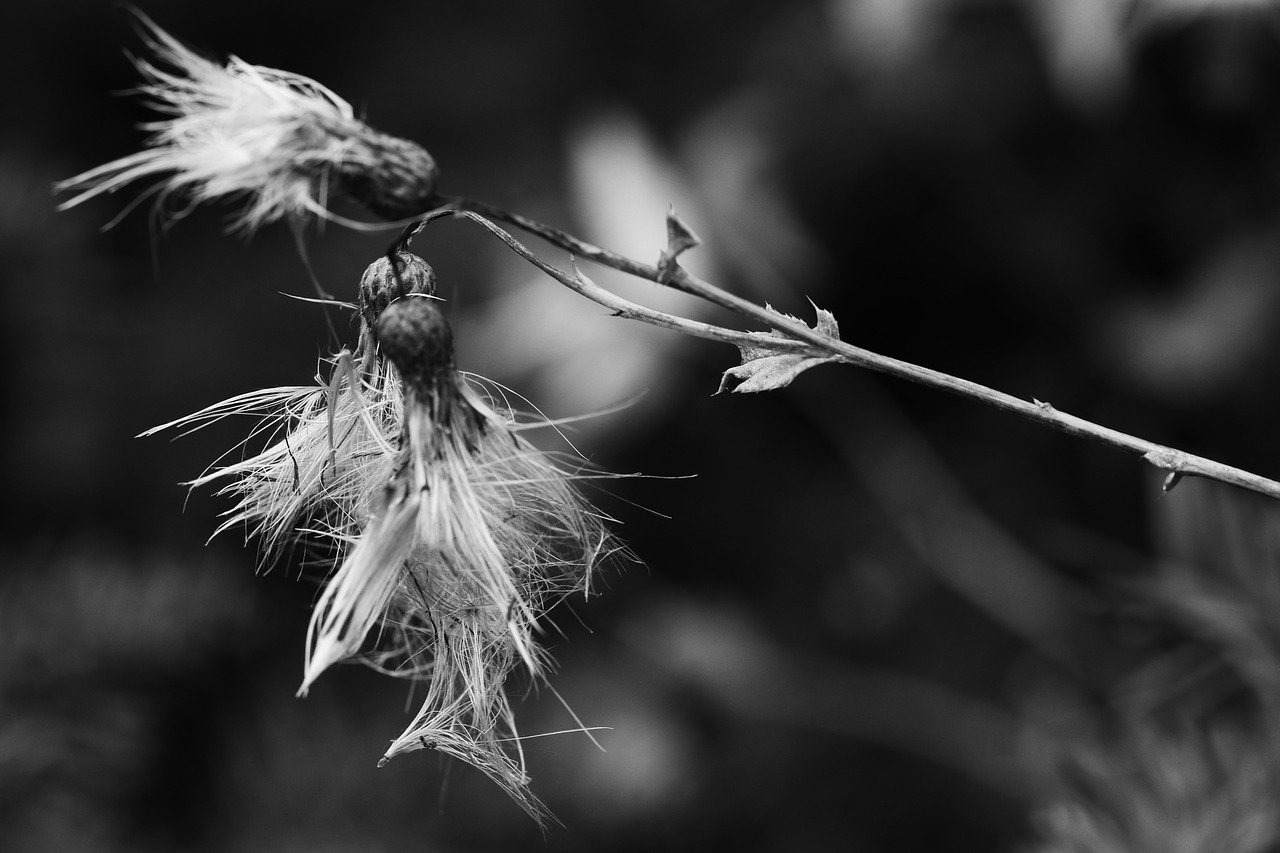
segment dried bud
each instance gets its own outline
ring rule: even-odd
[[[419,297],[402,299],[393,303],[383,312],[376,325],[376,335],[383,352],[396,367],[407,389],[411,394],[434,395],[456,386],[452,330],[442,312],[431,300]]]
[[[361,316],[367,328],[372,329],[377,323],[378,319],[390,304],[401,297],[415,294],[433,296],[436,289],[436,279],[433,269],[422,258],[407,252],[396,253],[394,264],[390,257],[381,257],[367,268],[361,279],[359,291],[359,304]]]
[[[431,208],[439,175],[439,169],[435,160],[423,147],[411,141],[372,131],[353,140],[351,158],[339,165],[340,185],[352,197],[378,216],[388,220],[396,220],[419,216]]]

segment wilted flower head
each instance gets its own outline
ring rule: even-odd
[[[232,228],[249,232],[276,219],[314,216],[332,220],[326,204],[331,188],[342,189],[384,219],[410,217],[429,208],[439,171],[431,155],[416,143],[383,134],[355,118],[352,106],[318,82],[296,74],[249,64],[233,56],[223,64],[197,55],[140,13],[135,13],[148,32],[144,36],[158,61],[134,60],[146,81],[138,89],[165,118],[142,126],[152,132],[145,149],[56,184],[58,191],[80,191],[61,206],[63,210],[104,193],[112,193],[137,181],[157,179],[141,198],[156,194],[158,209],[172,196],[185,197],[186,204],[169,214],[179,218],[195,205],[221,198],[243,199],[246,205],[232,220]]]
[[[318,536],[335,545],[338,565],[319,596],[308,632],[302,695],[329,666],[354,659],[389,674],[428,682],[421,710],[384,755],[384,761],[402,752],[432,748],[459,758],[484,771],[539,820],[545,813],[528,788],[505,682],[520,667],[536,679],[546,678],[546,656],[536,640],[545,613],[570,591],[588,592],[590,575],[598,560],[616,548],[602,521],[572,485],[580,475],[531,445],[520,433],[526,427],[504,406],[483,396],[454,364],[452,330],[431,296],[435,278],[422,260],[402,253],[394,271],[386,258],[371,266],[362,280],[360,302],[362,333],[357,356],[345,353],[334,360],[332,375],[317,386],[275,389],[243,395],[166,426],[199,425],[233,414],[274,410],[271,421],[284,433],[260,453],[202,477],[195,484],[221,482],[239,500],[221,529],[242,524],[271,551],[301,536]]]
[[[503,688],[508,675],[520,664],[540,678],[546,665],[536,639],[539,617],[568,591],[588,589],[590,570],[611,543],[601,522],[577,494],[566,472],[519,436],[510,415],[494,408],[477,395],[454,367],[452,333],[442,311],[430,300],[407,296],[384,310],[375,328],[380,348],[396,366],[405,394],[400,449],[360,540],[322,594],[310,627],[303,691],[331,664],[357,655],[371,640],[378,665],[400,674],[430,677],[430,688],[417,717],[386,753],[387,758],[406,751],[433,747],[456,755],[485,771],[532,811],[536,802],[527,793],[510,706]]]

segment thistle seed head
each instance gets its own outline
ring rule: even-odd
[[[224,63],[201,57],[135,10],[155,60],[134,60],[145,80],[138,90],[164,118],[142,125],[150,133],[143,150],[95,168],[55,185],[55,190],[77,192],[59,207],[65,210],[102,194],[115,192],[139,181],[156,180],[138,200],[155,195],[158,212],[171,197],[186,197],[186,202],[167,214],[176,220],[198,204],[226,198],[246,201],[231,220],[230,229],[248,233],[280,218],[340,220],[324,205],[333,188],[345,191],[377,215],[393,219],[423,212],[431,206],[439,171],[433,157],[414,142],[382,134],[356,118],[350,104],[316,81],[290,72],[252,65],[232,56]]]
[[[376,324],[376,336],[383,351],[396,367],[409,390],[419,394],[430,394],[442,384],[442,379],[448,384],[456,384],[453,339],[452,330],[442,311],[430,300],[419,298],[406,298],[391,303],[381,315]]]
[[[452,331],[442,311],[427,298],[409,296],[390,303],[375,325],[380,354],[394,364],[403,393],[398,452],[351,551],[320,595],[309,630],[302,693],[330,666],[342,660],[360,659],[389,674],[428,681],[428,692],[415,719],[387,751],[383,761],[403,752],[429,748],[445,752],[480,768],[540,822],[547,814],[528,788],[506,684],[510,674],[522,668],[537,680],[546,677],[547,655],[536,640],[547,611],[571,591],[587,591],[594,565],[615,548],[601,520],[572,485],[575,475],[519,436],[520,426],[509,412],[482,399],[455,368]]]
[[[384,754],[383,760],[418,749],[436,749],[481,769],[539,822],[548,815],[529,788],[506,682],[520,669],[536,680],[546,679],[548,656],[537,641],[549,611],[571,592],[587,593],[596,564],[619,548],[574,483],[584,475],[531,445],[520,433],[542,423],[525,423],[456,369],[451,328],[442,311],[427,295],[435,280],[422,259],[402,255],[400,285],[385,258],[368,268],[360,291],[362,319],[387,300],[380,316],[363,330],[368,344],[359,358],[344,350],[316,385],[252,391],[167,425],[197,427],[234,414],[267,414],[266,420],[250,434],[272,433],[266,449],[196,480],[195,485],[218,482],[238,500],[221,529],[241,525],[273,551],[294,540],[318,537],[331,545],[332,570],[317,600],[308,629],[301,694],[335,663],[357,660],[390,675],[426,682],[426,695],[415,718]]]
[[[393,258],[384,256],[369,265],[361,278],[359,289],[359,303],[361,318],[365,328],[373,329],[382,313],[395,300],[408,295],[435,296],[436,278],[433,270],[427,262],[418,256],[408,252],[398,252]]]
[[[347,193],[377,216],[390,221],[417,217],[432,207],[440,169],[433,157],[418,143],[384,134],[373,132],[354,138],[351,158],[339,164],[341,186]]]

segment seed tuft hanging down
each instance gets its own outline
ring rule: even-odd
[[[452,329],[434,296],[435,274],[419,257],[404,254],[372,264],[362,278],[358,308],[361,330],[356,356],[346,351],[333,359],[331,374],[314,386],[273,389],[242,395],[153,430],[176,426],[196,428],[234,414],[268,415],[254,432],[275,434],[264,451],[200,477],[193,485],[219,484],[238,501],[219,530],[242,525],[271,555],[299,539],[326,542],[333,568],[317,600],[308,631],[301,696],[335,663],[356,661],[393,676],[426,682],[425,697],[413,721],[385,752],[382,763],[403,752],[432,748],[479,767],[539,821],[548,816],[529,788],[506,682],[517,671],[543,683],[548,674],[548,656],[537,640],[549,611],[569,593],[589,594],[591,573],[600,561],[620,548],[605,529],[605,520],[580,495],[574,481],[591,476],[534,447],[520,433],[543,422],[524,422],[479,389],[478,381],[456,370]]]

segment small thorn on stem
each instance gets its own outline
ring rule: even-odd
[[[659,283],[668,284],[678,268],[678,258],[682,253],[700,245],[700,239],[675,212],[672,207],[667,214],[668,247],[661,253],[657,266]]]

